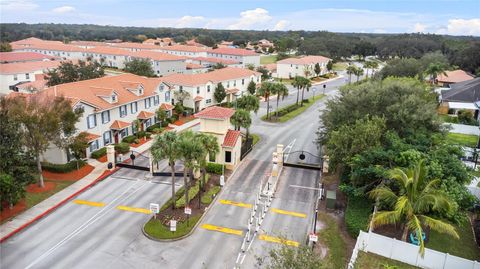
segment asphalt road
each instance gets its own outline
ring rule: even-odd
[[[324,99],[313,105],[302,114],[286,123],[278,124],[262,122],[257,118],[265,113],[265,104],[263,103],[250,131],[259,134],[262,139],[229,180],[217,200],[201,223],[230,229],[231,233],[214,231],[200,227],[188,238],[170,243],[161,243],[149,240],[141,233],[141,227],[151,216],[144,212],[152,201],[162,204],[170,197],[170,178],[151,178],[144,172],[126,169],[122,169],[102,182],[93,187],[20,233],[0,245],[1,268],[205,268],[233,268],[243,240],[251,209],[247,206],[253,204],[261,182],[265,180],[265,174],[271,171],[271,156],[277,144],[293,144],[292,151],[307,150],[316,153],[315,133],[319,126],[319,109],[324,108]],[[314,195],[313,191],[289,186],[294,185],[313,187],[320,174],[315,171],[286,167],[279,181],[278,190],[271,208],[300,214],[304,217],[268,212],[261,230],[262,234],[274,237],[282,236],[296,242],[303,243],[312,226]],[[264,256],[270,248],[279,245],[257,237],[252,244],[252,248],[248,251],[242,268],[253,268],[257,262],[257,256]],[[337,87],[346,81],[340,79],[327,84],[327,95],[334,95]],[[295,101],[296,95],[292,94],[282,102],[282,106]],[[242,203],[243,206],[233,205],[229,201]],[[176,184],[181,185],[181,177]],[[289,158],[296,158],[293,153]]]

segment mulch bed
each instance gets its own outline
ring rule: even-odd
[[[108,155],[105,155],[101,157],[96,160],[103,163],[106,163],[108,161],[107,156]]]
[[[175,125],[180,126],[195,119],[195,118],[193,115],[186,117],[181,116],[178,120],[173,123]]]
[[[47,192],[55,189],[56,185],[56,182],[44,181],[44,186],[43,188],[39,187],[37,183],[31,184],[26,187],[26,192],[31,193],[38,193]]]
[[[78,170],[76,170],[66,173],[55,173],[47,171],[43,171],[42,174],[44,178],[48,178],[50,180],[72,181],[76,181],[84,177],[90,173],[94,170],[94,167],[88,164],[86,164]]]
[[[6,220],[17,215],[26,209],[26,203],[25,199],[23,199],[21,200],[11,208],[9,207],[8,203],[7,203],[3,205],[3,209],[0,213],[0,221]]]
[[[151,140],[151,138],[141,138],[140,140],[139,138],[139,142],[138,144],[136,143],[131,143],[130,146],[133,147],[137,148],[138,147],[142,145]]]

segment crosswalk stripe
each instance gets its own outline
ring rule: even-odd
[[[283,244],[291,246],[298,247],[299,245],[299,243],[295,241],[283,239],[283,238],[276,237],[270,236],[263,234],[262,233],[259,237],[260,240],[263,240],[269,242]]]
[[[275,208],[272,208],[271,211],[275,213],[286,215],[289,215],[302,218],[306,218],[307,215],[303,213],[301,213],[290,211],[283,210]]]
[[[252,208],[252,204],[238,202],[227,200],[220,200],[219,202],[222,204],[237,206],[239,207]]]
[[[116,208],[120,210],[128,211],[133,212],[146,214],[150,214],[152,213],[149,209],[143,208],[139,208],[124,206],[117,206]]]
[[[81,205],[86,205],[96,207],[101,207],[105,206],[105,203],[99,202],[95,202],[84,200],[74,200],[73,203]]]
[[[221,232],[229,234],[240,235],[240,237],[243,233],[243,231],[239,230],[232,229],[224,227],[217,226],[209,224],[204,224],[200,226],[202,227],[201,228],[208,230]]]

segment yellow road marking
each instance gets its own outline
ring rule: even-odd
[[[307,215],[303,213],[293,212],[291,211],[287,211],[275,208],[272,208],[271,211],[280,214],[289,215],[302,218],[306,218]]]
[[[299,243],[295,241],[287,240],[282,238],[270,236],[262,234],[259,237],[260,240],[262,240],[275,243],[283,244],[291,246],[298,247],[299,245]]]
[[[239,202],[236,202],[228,200],[220,200],[219,202],[222,204],[237,206],[239,207],[252,208],[252,204],[243,203]]]
[[[116,208],[120,210],[123,210],[133,212],[146,214],[150,214],[152,213],[149,209],[143,208],[139,208],[124,206],[117,206]]]
[[[81,205],[85,205],[97,207],[101,207],[105,206],[105,203],[99,202],[95,202],[84,200],[74,200],[73,203]]]
[[[243,231],[239,230],[232,229],[224,227],[217,226],[209,224],[204,224],[200,227],[207,230],[209,230],[216,231],[225,233],[229,234],[240,235],[240,237],[243,233]]]

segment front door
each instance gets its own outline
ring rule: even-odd
[[[114,137],[115,144],[118,144],[119,140],[119,132],[117,132],[119,131],[115,132]]]
[[[200,101],[196,101],[198,102],[195,102],[195,113],[199,112],[200,110]]]

